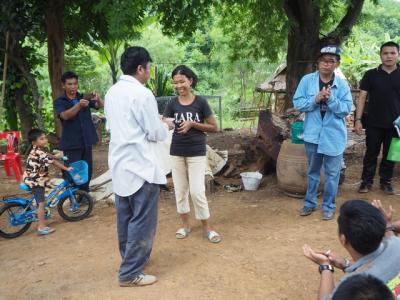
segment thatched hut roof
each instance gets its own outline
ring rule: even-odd
[[[261,92],[275,92],[282,91],[282,92],[286,91],[286,73],[287,69],[286,67],[286,63],[284,63],[279,66],[276,70],[271,78],[266,81],[266,82],[262,83],[256,87],[256,91]]]

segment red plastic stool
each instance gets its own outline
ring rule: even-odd
[[[21,136],[19,131],[12,131],[8,132],[0,132],[0,139],[7,139],[7,153],[0,153],[0,161],[4,161],[4,165],[7,176],[11,176],[11,168],[13,169],[16,180],[18,182],[20,181],[23,173],[20,154],[20,142]],[[15,152],[15,142],[17,142],[17,152]]]

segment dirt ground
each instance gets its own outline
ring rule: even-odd
[[[57,231],[52,235],[45,237],[37,237],[34,226],[22,236],[13,240],[0,239],[0,299],[282,299],[315,299],[320,276],[315,265],[303,257],[301,248],[304,243],[323,249],[334,249],[345,255],[337,239],[336,221],[325,222],[320,220],[320,210],[308,217],[299,217],[297,212],[302,204],[301,200],[285,196],[277,187],[275,175],[268,175],[264,180],[260,189],[255,192],[226,193],[220,185],[216,192],[209,197],[213,226],[223,237],[222,243],[214,245],[203,239],[199,225],[196,221],[194,230],[186,240],[175,240],[174,233],[180,224],[176,213],[173,192],[163,192],[159,203],[159,225],[150,262],[145,271],[158,276],[159,282],[151,286],[139,288],[119,288],[117,278],[120,257],[117,248],[115,207],[104,204],[97,204],[91,217],[81,222],[69,223],[61,219],[55,211],[51,224]],[[356,191],[361,170],[361,159],[359,155],[348,156],[346,180],[338,196],[338,206],[348,199],[360,198]],[[400,195],[384,196],[376,186],[373,191],[365,197],[370,200],[380,197],[385,205],[392,204],[396,211],[400,211]],[[107,169],[106,161],[107,147],[103,146],[95,149],[95,165],[97,175]],[[4,196],[17,191],[15,181],[6,177],[1,167],[0,174],[0,194]],[[400,191],[399,169],[394,180],[395,187]],[[238,183],[238,180],[218,179],[222,183]],[[338,279],[343,275],[337,271],[334,276]],[[395,215],[400,218],[400,212]]]

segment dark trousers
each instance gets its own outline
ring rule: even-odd
[[[158,204],[160,189],[159,185],[145,182],[139,190],[131,196],[123,197],[116,195],[115,200],[117,212],[117,225],[119,248],[122,260],[119,271],[119,281],[128,281],[143,273],[143,270],[149,259],[152,249],[153,241],[157,226]]]
[[[375,175],[377,164],[377,159],[382,147],[382,158],[379,169],[380,183],[381,184],[391,183],[395,163],[386,159],[389,149],[392,138],[397,136],[396,132],[394,128],[386,129],[385,128],[367,127],[366,130],[366,151],[363,162],[362,182],[373,185],[373,179]]]
[[[89,186],[92,175],[93,167],[92,151],[92,147],[88,147],[88,148],[65,150],[63,151],[64,155],[68,157],[68,163],[72,163],[77,161],[82,160],[86,161],[88,164],[88,182],[85,184],[80,186],[80,189],[85,191],[89,191]]]

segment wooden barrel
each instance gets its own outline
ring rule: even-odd
[[[307,190],[307,172],[308,164],[304,144],[292,144],[289,140],[285,140],[282,144],[277,160],[276,171],[278,183],[278,187],[286,194],[289,196],[299,198],[303,198]]]

